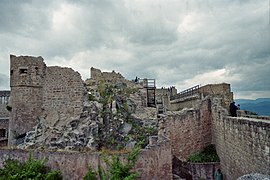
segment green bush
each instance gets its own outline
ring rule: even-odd
[[[57,180],[62,179],[62,178],[59,171],[49,171],[45,165],[45,159],[41,160],[36,160],[32,159],[31,154],[26,162],[21,162],[17,160],[13,160],[9,159],[5,161],[4,166],[0,171],[0,180],[9,180],[14,179],[18,180],[29,179],[36,179],[53,180]]]
[[[131,171],[134,167],[137,160],[138,155],[140,151],[140,148],[141,144],[139,144],[128,154],[126,163],[121,162],[119,156],[113,155],[110,161],[108,157],[103,157],[103,159],[108,168],[106,172],[100,165],[98,168],[98,173],[94,172],[90,167],[87,173],[84,177],[84,180],[95,180],[97,174],[99,177],[99,179],[104,180],[132,180],[139,176],[136,172]]]
[[[205,146],[204,150],[198,153],[193,154],[188,157],[188,161],[191,162],[196,163],[213,162],[219,162],[220,160],[216,152],[215,147],[214,145],[210,145],[206,147]]]
[[[94,172],[90,166],[88,169],[88,170],[87,174],[83,177],[83,180],[96,180],[97,178],[96,177],[97,173],[95,171]]]

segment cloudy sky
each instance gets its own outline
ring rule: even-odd
[[[22,55],[42,56],[48,66],[55,65],[71,67],[81,73],[83,79],[89,78],[89,67],[95,67],[105,71],[114,71],[121,72],[127,79],[133,79],[137,76],[142,77],[155,78],[158,86],[176,86],[181,91],[198,84],[203,85],[211,83],[230,83],[236,98],[247,98],[254,99],[260,97],[270,97],[270,49],[269,0],[75,0],[56,0],[52,1],[46,0],[0,0],[0,89],[9,89],[9,54]]]

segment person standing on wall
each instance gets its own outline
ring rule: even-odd
[[[235,102],[232,102],[230,105],[230,113],[232,117],[237,117],[237,105],[236,107]]]

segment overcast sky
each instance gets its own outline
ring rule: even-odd
[[[56,65],[70,67],[81,73],[83,79],[89,78],[89,68],[95,67],[105,71],[114,71],[122,73],[127,79],[133,79],[137,76],[140,77],[155,78],[158,86],[176,86],[181,91],[198,84],[205,85],[211,83],[230,83],[235,98],[247,98],[254,99],[260,97],[270,97],[270,49],[269,0],[75,0],[0,0],[0,90],[9,89],[9,54],[22,55],[42,56],[48,66]]]

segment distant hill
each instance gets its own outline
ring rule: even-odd
[[[240,104],[240,106],[242,110],[246,110],[250,111],[255,112],[259,115],[264,116],[270,116],[270,98],[259,98],[255,100],[245,99],[237,99],[235,100],[236,104]]]

